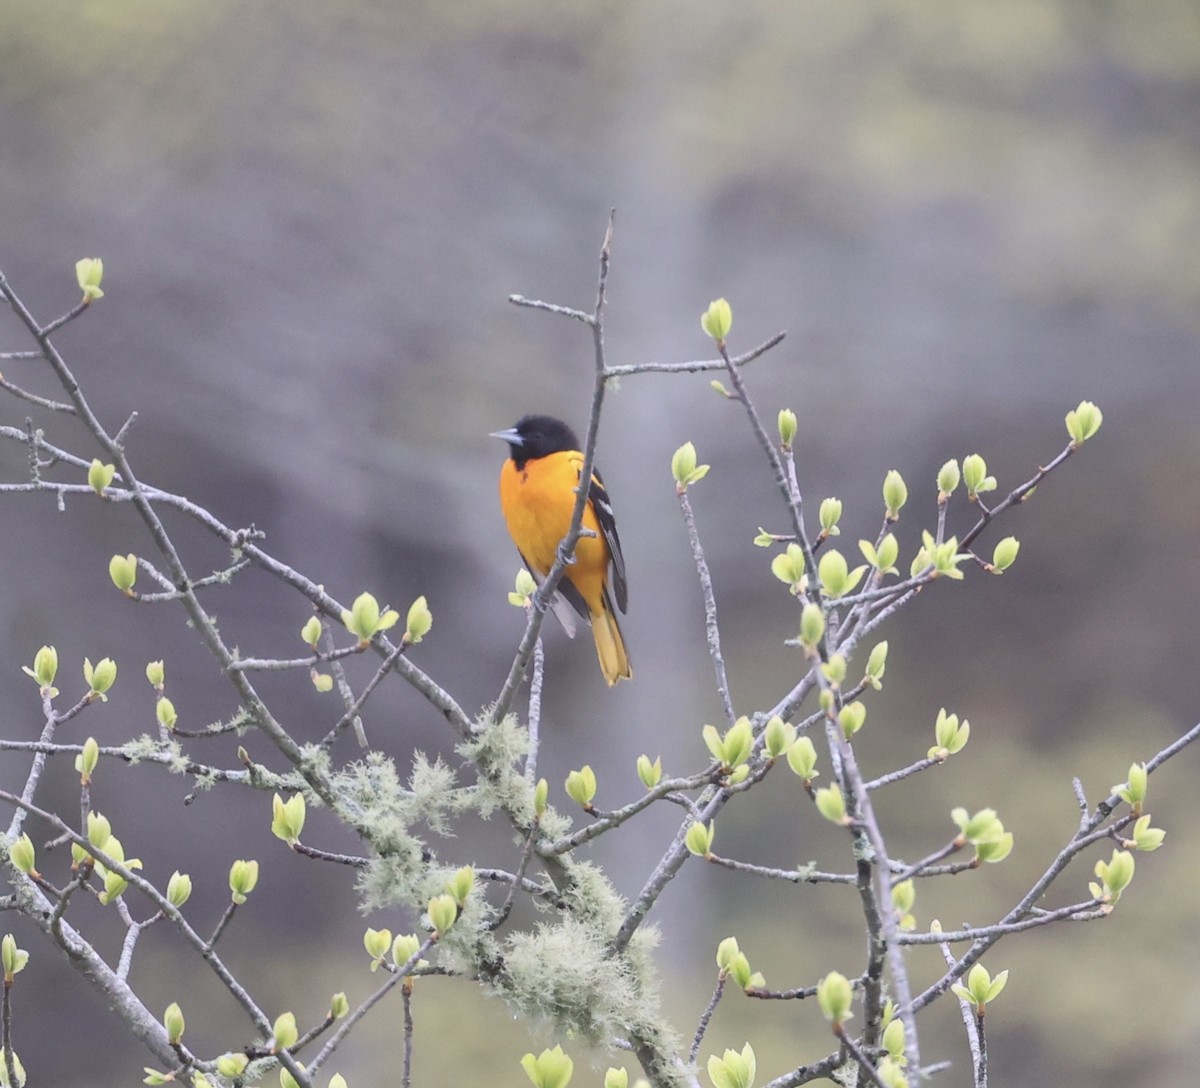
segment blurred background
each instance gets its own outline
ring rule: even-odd
[[[843,550],[877,531],[884,472],[899,468],[913,495],[899,528],[906,565],[935,512],[934,474],[945,459],[982,452],[1005,494],[1066,444],[1063,415],[1085,397],[1104,408],[1104,430],[982,543],[1015,533],[1023,548],[1011,572],[927,591],[883,631],[891,646],[884,693],[871,699],[859,757],[873,775],[923,756],[940,705],[972,720],[972,742],[960,757],[877,798],[897,851],[916,858],[947,840],[950,806],[995,804],[1018,845],[1009,863],[918,890],[919,924],[993,921],[1042,871],[1078,823],[1070,778],[1081,777],[1091,803],[1195,721],[1200,372],[1200,11],[1191,0],[978,0],[596,3],[49,1],[0,11],[0,267],[42,321],[75,303],[74,260],[103,256],[106,298],[55,338],[110,429],[138,410],[127,450],[145,480],[203,503],[228,524],[265,530],[268,549],[346,601],[365,588],[400,608],[427,594],[436,626],[412,657],[474,713],[496,696],[524,621],[504,600],[518,565],[495,502],[502,447],[486,435],[537,409],[585,424],[593,361],[586,328],[508,304],[511,292],[589,308],[608,209],[618,208],[606,330],[612,365],[710,356],[697,318],[714,296],[732,301],[734,352],[786,328],[787,340],[746,372],[761,411],[799,414],[798,462],[806,499],[843,498]],[[607,808],[640,793],[632,764],[643,751],[680,773],[702,765],[701,726],[721,714],[705,650],[702,605],[668,468],[671,451],[690,438],[713,471],[692,496],[714,579],[738,712],[769,708],[797,677],[794,607],[752,537],[785,526],[776,492],[740,410],[699,375],[627,378],[607,400],[598,456],[619,514],[632,588],[625,627],[637,678],[607,691],[590,645],[549,629],[542,769],[559,804],[566,770],[591,763]],[[1168,835],[1109,920],[1002,941],[986,962],[1013,975],[989,1017],[994,1083],[1108,1087],[1183,1083],[1197,1064],[1196,754],[1189,750],[1151,779],[1151,811]],[[162,656],[182,726],[231,718],[234,700],[177,609],[125,603],[107,580],[109,555],[151,548],[131,509],[38,496],[3,503],[0,633],[8,737],[38,735],[37,695],[18,670],[44,641],[59,647],[65,699],[84,655],[118,659],[118,687],[60,736],[116,744],[153,726],[144,661]],[[218,788],[183,806],[192,785],[155,768],[107,767],[92,796],[154,880],[191,871],[198,929],[216,924],[234,857],[260,858],[262,884],[221,945],[265,1007],[319,1019],[332,992],[369,993],[362,925],[413,928],[401,911],[358,917],[348,874],[304,861],[269,837],[269,798]],[[713,982],[716,941],[730,933],[779,990],[861,963],[860,912],[843,890],[779,887],[690,863],[658,906],[664,998],[689,1037]],[[134,1084],[149,1057],[52,951],[18,929],[33,956],[16,1009],[16,1044],[34,1083]],[[414,1083],[521,1085],[520,1055],[557,1041],[467,984],[435,979],[417,984]],[[721,818],[717,850],[766,865],[847,864],[845,840],[819,821],[786,771]],[[210,1054],[245,1036],[245,1021],[171,934],[145,934],[131,975],[153,1010],[181,1000],[193,1049]],[[720,1007],[701,1054],[754,1042],[762,1082],[829,1050],[816,1009],[730,997]],[[251,571],[205,601],[246,655],[298,655],[305,602]],[[414,747],[457,761],[444,722],[397,682],[377,693],[367,724],[373,743],[405,760]],[[399,1079],[399,999],[377,1009],[335,1064],[355,1085]],[[672,809],[591,852],[634,895],[678,824]],[[319,739],[339,712],[298,673],[262,682],[282,721],[302,740]],[[956,1009],[946,1001],[925,1019],[924,1058],[954,1060],[944,1083],[965,1084],[970,1062]],[[446,861],[514,864],[515,847],[490,826],[440,845]],[[34,422],[84,458],[95,454],[79,427],[6,398],[0,423]],[[168,516],[196,576],[226,565],[228,556],[183,519]],[[54,762],[42,798],[69,813],[78,803],[72,768]],[[1061,879],[1047,906],[1085,898],[1092,856]],[[82,904],[79,917],[115,961],[121,929]],[[355,846],[313,813],[305,841],[337,850]],[[575,1048],[578,1083],[598,1083],[610,1057]],[[54,388],[32,364],[9,363],[6,377],[46,394]],[[27,348],[11,314],[0,314],[0,351]],[[911,956],[918,985],[941,972],[936,951]],[[0,448],[4,480],[24,478],[24,451]],[[194,749],[215,763],[233,761],[233,740]],[[20,782],[28,761],[6,755],[0,781]],[[974,521],[961,501],[949,515],[953,532]]]

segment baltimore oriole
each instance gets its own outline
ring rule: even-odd
[[[527,568],[540,584],[555,562],[557,549],[568,533],[583,463],[579,441],[567,423],[546,415],[526,415],[512,428],[491,435],[509,444],[510,457],[502,467],[499,484],[501,506],[510,534]],[[622,613],[627,609],[627,587],[625,566],[612,506],[599,472],[592,472],[582,525],[596,535],[580,535],[572,562],[558,586],[559,594],[591,625],[602,672],[610,686],[633,675],[613,605],[613,595]],[[575,619],[557,595],[553,606],[569,636],[575,635]]]

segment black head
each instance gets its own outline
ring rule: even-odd
[[[581,449],[579,440],[571,428],[561,420],[545,415],[530,414],[522,417],[513,428],[490,435],[508,443],[512,459],[519,467],[527,461],[533,460],[558,452]]]

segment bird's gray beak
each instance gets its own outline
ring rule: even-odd
[[[518,447],[524,445],[524,440],[515,428],[509,428],[509,429],[497,432],[490,433],[489,437],[495,438]]]

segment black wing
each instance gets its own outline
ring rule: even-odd
[[[625,613],[627,609],[627,582],[625,565],[612,504],[599,472],[594,470],[589,491],[589,499],[592,504],[601,532],[602,537],[608,548],[612,563],[613,577],[613,588],[617,604],[621,612]]]

